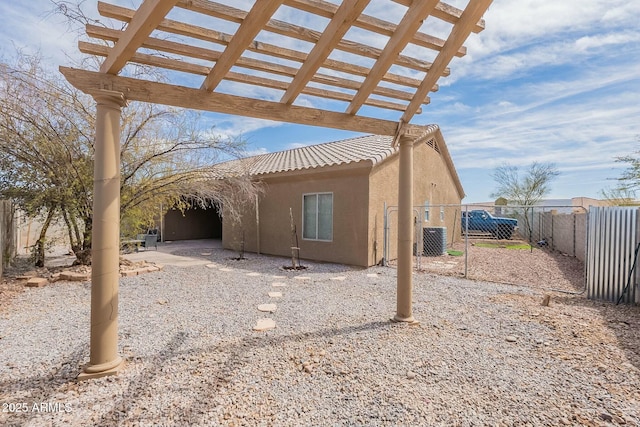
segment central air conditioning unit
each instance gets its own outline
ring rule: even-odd
[[[428,256],[438,256],[445,255],[447,246],[446,231],[446,227],[425,227],[423,230],[423,255]]]

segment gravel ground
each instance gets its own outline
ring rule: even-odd
[[[310,268],[301,272],[282,271],[287,259],[249,255],[249,260],[233,261],[231,252],[215,250],[208,257],[213,264],[184,267],[166,266],[164,271],[121,279],[120,293],[120,352],[127,364],[118,376],[80,382],[75,378],[88,359],[90,286],[86,283],[57,282],[46,287],[26,289],[0,308],[0,425],[13,426],[236,426],[303,426],[560,425],[640,425],[640,308],[597,303],[578,296],[553,293],[549,307],[540,305],[544,295],[540,289],[417,273],[414,277],[414,314],[421,324],[415,327],[387,321],[395,313],[395,269],[381,267],[358,269],[332,264],[305,263]],[[258,318],[274,318],[277,328],[264,332],[253,331]],[[259,313],[258,304],[277,303],[276,313]],[[269,298],[271,291],[281,291],[282,298]],[[202,257],[200,250],[179,255]]]
[[[466,277],[476,280],[529,286],[538,289],[557,289],[567,291],[581,291],[584,287],[584,263],[578,259],[555,251],[535,247],[523,249],[508,249],[508,245],[519,245],[526,246],[526,242],[514,240],[508,241],[484,240],[477,240],[466,245],[462,242],[457,243],[451,248],[464,254],[459,256],[421,257],[419,266],[421,270],[442,275],[450,275],[458,277],[463,277],[465,273],[465,258],[468,264]],[[505,247],[488,247],[476,246],[476,242],[494,245],[501,245]],[[464,253],[468,248],[468,252],[466,258]]]

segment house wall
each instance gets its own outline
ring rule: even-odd
[[[445,221],[440,221],[440,207],[434,205],[457,205],[461,203],[462,196],[458,191],[453,177],[442,156],[434,147],[422,142],[414,146],[414,189],[413,194],[414,206],[423,206],[427,199],[432,206],[430,220],[422,226],[445,226],[447,230],[447,240],[451,242],[451,237],[458,238],[460,234],[460,207],[446,207],[445,212]],[[383,259],[384,227],[384,202],[389,207],[398,207],[398,178],[399,158],[397,153],[372,169],[370,180],[370,197],[368,251],[368,265],[375,265]],[[389,253],[390,259],[395,259],[397,255],[397,212],[393,211],[390,215]]]
[[[266,189],[259,202],[260,253],[291,257],[292,236],[290,222],[290,208],[295,222],[300,258],[362,266],[368,266],[367,248],[368,206],[370,161],[352,165],[344,165],[323,169],[322,173],[313,170],[296,172],[287,174],[279,174],[277,178],[264,178]],[[333,192],[333,240],[329,242],[306,240],[302,238],[302,206],[303,194]],[[246,251],[257,252],[258,240],[255,210],[251,209],[243,217],[242,226],[234,227],[230,218],[223,214],[223,247],[237,250],[242,239],[242,229],[244,230],[244,246]]]

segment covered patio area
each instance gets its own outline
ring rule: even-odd
[[[464,43],[470,33],[482,31],[484,24],[482,17],[492,0],[469,0],[462,10],[435,0],[396,0],[392,2],[376,0],[346,0],[336,3],[319,0],[256,0],[243,9],[220,2],[201,0],[145,0],[136,11],[100,1],[98,8],[102,16],[126,24],[121,31],[88,24],[87,35],[98,42],[79,42],[81,52],[104,58],[98,71],[60,67],[61,71],[74,86],[94,97],[97,103],[94,184],[93,271],[92,275],[90,361],[80,378],[92,378],[116,373],[123,365],[118,350],[118,259],[120,180],[119,157],[120,113],[128,101],[139,101],[307,125],[394,136],[392,145],[400,151],[398,217],[398,266],[395,322],[415,324],[412,307],[413,146],[431,138],[430,128],[410,122],[429,100],[428,94],[438,89],[437,80],[449,74],[448,65],[452,58],[466,55]],[[168,82],[139,77],[134,72],[136,64],[160,70],[168,76]],[[322,23],[316,28],[302,26],[310,18]],[[232,22],[229,32],[216,30]]]

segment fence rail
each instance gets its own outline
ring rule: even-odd
[[[576,292],[584,289],[584,262],[586,250],[586,230],[587,214],[585,209],[578,206],[505,206],[483,205],[424,205],[414,207],[415,234],[414,243],[415,266],[417,270],[440,274],[460,276],[473,279],[518,284],[533,283],[535,286]],[[384,265],[393,265],[396,254],[395,229],[397,221],[397,207],[387,206],[385,210]]]

